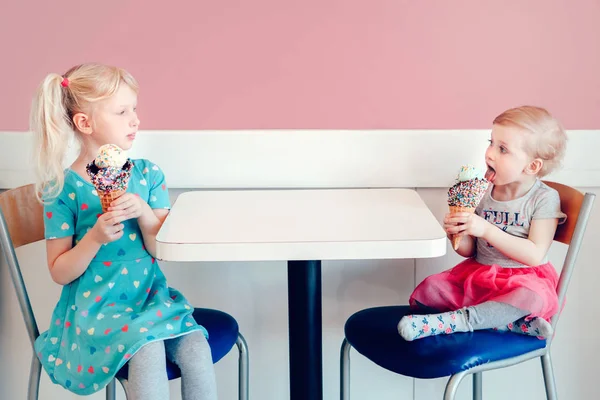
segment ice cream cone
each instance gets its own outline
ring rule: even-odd
[[[462,212],[467,213],[473,213],[475,212],[475,208],[468,207],[454,206],[449,206],[449,212],[452,213],[460,213]],[[458,235],[452,235],[451,239],[453,248],[454,250],[458,250],[462,236]]]
[[[103,213],[107,212],[110,206],[111,202],[115,200],[126,192],[127,187],[119,190],[105,191],[101,191],[97,190],[98,194],[101,204]]]
[[[127,157],[125,152],[118,146],[111,144],[101,146],[95,159],[86,165],[86,172],[90,178],[95,188],[101,203],[102,211],[106,213],[112,202],[126,192],[133,164]]]

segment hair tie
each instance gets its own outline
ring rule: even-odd
[[[61,83],[62,88],[63,87],[67,87],[69,86],[69,82],[68,78],[64,77]]]

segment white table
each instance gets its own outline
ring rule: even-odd
[[[290,369],[290,387],[291,399],[314,400],[322,398],[321,260],[415,258],[439,257],[446,253],[446,235],[438,222],[415,191],[407,189],[324,189],[320,190],[218,190],[186,192],[180,195],[157,236],[157,259],[172,261],[253,261],[288,260],[288,290]]]

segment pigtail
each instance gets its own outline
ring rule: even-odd
[[[36,160],[36,191],[38,198],[41,202],[51,201],[58,196],[64,186],[64,159],[70,142],[73,136],[73,129],[68,110],[65,104],[65,92],[70,89],[63,83],[67,81],[59,74],[51,73],[44,80],[39,87],[33,101],[30,117],[30,128],[35,137],[35,151],[34,156]]]

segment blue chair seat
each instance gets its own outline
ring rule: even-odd
[[[211,349],[213,363],[217,362],[227,354],[236,343],[238,337],[239,329],[237,321],[230,315],[224,312],[212,309],[198,308],[194,309],[193,316],[197,323],[205,327],[209,334],[209,342]],[[167,373],[169,380],[176,379],[181,376],[179,368],[174,364],[167,360]],[[126,363],[117,374],[117,378],[127,379],[128,375],[128,364]]]
[[[361,354],[382,367],[402,375],[424,379],[448,376],[489,362],[510,358],[545,347],[547,342],[534,337],[507,332],[500,332],[492,330],[482,330],[469,333],[455,333],[451,335],[438,335],[409,342],[402,339],[397,330],[397,324],[403,316],[414,313],[408,306],[391,306],[366,309],[353,314],[345,323],[345,336],[349,343]]]

